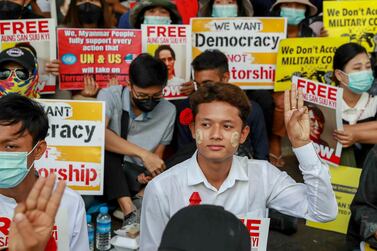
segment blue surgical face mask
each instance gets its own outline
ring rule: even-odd
[[[167,25],[171,24],[171,20],[170,17],[164,16],[144,16],[144,19],[143,24],[158,25]]]
[[[25,152],[0,152],[0,188],[5,189],[11,188],[15,187],[21,183],[27,175],[34,164],[34,161],[28,168],[27,163],[27,158],[34,150],[38,144],[38,142],[29,153]]]
[[[342,72],[347,75],[349,80],[348,84],[348,88],[353,92],[359,94],[366,92],[370,89],[373,83],[374,79],[373,73],[372,70],[367,70],[363,71],[360,71],[348,73],[349,74]]]
[[[237,4],[214,4],[212,8],[212,17],[237,17],[238,15],[238,9]]]
[[[305,14],[306,10],[304,9],[299,9],[286,7],[282,7],[280,11],[280,16],[283,17],[287,18],[288,25],[298,25],[301,21],[305,19]]]

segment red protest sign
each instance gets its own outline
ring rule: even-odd
[[[84,88],[84,76],[88,75],[93,77],[100,87],[107,87],[110,79],[116,77],[119,83],[123,85],[127,84],[129,66],[133,59],[141,53],[141,32],[138,30],[116,29],[71,29],[63,28],[58,30],[58,56],[61,62],[60,73],[60,88],[64,90],[78,90]]]

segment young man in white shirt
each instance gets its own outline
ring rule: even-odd
[[[6,247],[9,241],[8,239],[10,224],[14,214],[14,210],[19,203],[25,203],[27,207],[32,207],[36,205],[38,209],[43,210],[46,206],[47,201],[38,202],[34,200],[27,199],[32,188],[38,179],[37,173],[33,166],[35,161],[41,158],[45,151],[47,146],[45,139],[48,131],[48,118],[40,104],[34,101],[18,94],[8,94],[0,98],[0,207],[0,249]],[[89,251],[87,228],[84,203],[80,195],[68,188],[66,188],[58,211],[53,232],[59,251],[72,250]]]
[[[150,182],[146,189],[142,206],[140,251],[154,251],[158,249],[163,231],[170,218],[180,209],[186,206],[196,204],[212,204],[219,205],[238,216],[259,217],[266,217],[268,208],[273,208],[283,213],[316,221],[324,222],[334,220],[337,214],[337,204],[330,181],[328,167],[320,161],[309,138],[310,132],[308,110],[303,105],[303,98],[301,92],[297,96],[297,91],[293,86],[291,92],[287,91],[285,95],[285,122],[289,139],[300,164],[300,169],[304,175],[305,184],[296,183],[290,176],[274,167],[269,162],[261,160],[249,160],[245,158],[234,156],[238,146],[244,142],[249,132],[246,120],[250,107],[247,97],[240,88],[230,84],[218,83],[202,85],[190,98],[193,114],[193,122],[190,127],[198,149],[193,157],[173,167]]]

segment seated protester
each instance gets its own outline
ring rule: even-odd
[[[64,181],[58,181],[57,189],[54,189],[54,185],[56,177],[55,174],[50,174],[48,178],[46,179],[42,177],[38,178],[26,199],[26,203],[19,203],[14,211],[14,216],[9,231],[8,251],[21,251],[44,250],[48,251],[57,250],[56,242],[51,234],[55,223],[55,218],[60,205],[61,200],[64,193],[65,185]],[[46,207],[36,207],[40,205],[45,203]],[[36,219],[33,218],[33,213],[38,218]]]
[[[247,0],[207,0],[203,1],[203,0],[199,2],[203,3],[202,4],[199,10],[198,16],[203,17],[250,17],[254,15],[253,5],[252,7],[251,1]]]
[[[229,69],[227,57],[223,53],[218,50],[206,50],[195,58],[191,64],[194,72],[194,80],[197,84],[199,86],[209,82],[229,82]],[[251,128],[252,134],[245,145],[247,151],[252,153],[252,158],[266,160],[268,156],[268,140],[264,122],[263,113],[259,105],[255,102],[251,100],[251,104],[252,108],[250,113],[247,118],[247,125]],[[188,125],[183,120],[186,112],[185,109],[191,107],[188,99],[179,104],[177,113],[178,115],[176,121],[176,128],[178,136],[178,149],[187,149],[187,144],[191,144],[195,147],[192,147],[190,152],[185,153],[186,157],[184,160],[192,156],[192,155],[196,149],[194,140],[192,136]]]
[[[65,27],[70,28],[112,28],[111,21],[111,12],[109,11],[109,7],[106,0],[71,0],[68,10],[63,23]]]
[[[377,178],[377,144],[369,151],[362,168],[363,169],[360,177],[359,186],[350,207],[351,212],[351,216],[348,227],[347,236],[347,243],[350,251],[356,250],[360,250],[360,242],[363,241],[367,242],[373,249],[377,249],[377,188],[376,184]]]
[[[32,98],[39,98],[38,83],[39,76],[38,73],[38,66],[37,59],[35,55],[32,47],[27,47],[21,46],[19,47],[15,47],[4,50],[0,53],[0,97],[7,94],[12,93],[16,93]]]
[[[201,250],[210,251],[250,251],[251,246],[250,239],[250,233],[248,230],[237,217],[220,206],[208,205],[198,205],[194,206],[189,206],[179,210],[169,221],[164,231],[158,251],[197,251]]]
[[[0,20],[5,20],[24,19],[28,19],[41,18],[43,17],[34,13],[28,8],[32,0],[1,0],[0,3]]]
[[[364,47],[356,43],[348,43],[339,47],[334,54],[333,65],[334,75],[335,81],[339,87],[343,88],[342,117],[344,126],[343,130],[335,131],[334,136],[343,146],[341,161],[341,165],[352,166],[361,168],[368,152],[377,142],[377,136],[375,136],[377,131],[377,97],[369,95],[367,91],[371,88],[374,78],[370,59],[367,52]]]
[[[300,164],[300,169],[303,173],[305,184],[298,184],[290,176],[274,167],[269,162],[262,160],[250,160],[244,157],[233,156],[240,144],[244,143],[250,130],[247,124],[247,117],[250,110],[250,103],[245,93],[238,87],[230,84],[220,83],[209,83],[200,87],[190,98],[194,121],[189,125],[195,139],[198,149],[191,158],[171,168],[151,181],[146,188],[142,208],[140,250],[145,251],[156,250],[161,240],[163,231],[170,218],[179,210],[193,202],[197,204],[212,204],[222,206],[227,210],[238,216],[247,214],[251,217],[266,217],[269,208],[274,208],[284,213],[314,221],[324,222],[334,220],[337,214],[337,204],[330,180],[328,166],[321,162],[309,138],[310,132],[308,110],[303,105],[303,97],[301,91],[297,96],[297,89],[292,85],[292,91],[285,91],[285,121],[289,138]]]
[[[35,206],[36,200],[27,200],[28,196],[38,179],[38,174],[34,166],[35,161],[41,158],[45,151],[47,146],[45,139],[48,131],[48,119],[41,105],[34,101],[18,94],[10,94],[0,97],[0,206],[0,217],[11,220],[13,217],[14,210],[19,203],[25,203],[27,208],[31,208]],[[58,238],[57,243],[59,250],[89,250],[87,229],[84,203],[80,195],[67,187],[64,192],[56,221],[57,231],[56,236],[64,235],[68,238]],[[47,201],[43,201],[36,205],[38,208],[43,210],[46,206]],[[4,233],[8,231],[0,231],[0,238],[5,239]]]
[[[175,117],[175,107],[167,101],[162,99],[163,95],[162,91],[167,82],[167,68],[162,61],[154,58],[148,54],[142,54],[132,61],[129,70],[129,75],[130,83],[128,87],[118,86],[113,86],[101,90],[98,95],[97,99],[106,102],[106,120],[105,149],[110,152],[116,153],[120,155],[124,155],[124,160],[133,163],[144,166],[153,177],[161,173],[165,167],[162,157],[166,146],[170,143],[173,133]],[[137,219],[134,206],[131,199],[135,194],[143,191],[132,191],[122,169],[121,163],[117,166],[106,166],[104,175],[105,179],[104,186],[104,193],[107,200],[117,200],[124,216],[124,225],[132,224]],[[130,118],[125,122],[129,124],[127,134],[124,128],[121,127],[125,111]],[[142,173],[137,178],[140,183],[147,183],[152,177],[147,177]]]
[[[118,24],[118,28],[131,28],[140,29],[141,24],[167,25],[172,24],[178,24],[182,23],[182,21],[175,4],[168,0],[142,0],[130,11],[122,15],[120,19]]]

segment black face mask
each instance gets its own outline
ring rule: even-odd
[[[22,13],[23,7],[23,6],[9,1],[0,1],[0,20],[15,19],[21,18],[20,17]]]
[[[88,2],[87,3],[79,5],[78,8],[78,17],[81,24],[98,24],[98,22],[102,16],[102,9],[99,7],[95,5]]]
[[[158,104],[160,102],[160,98],[156,99],[151,97],[147,99],[138,99],[134,97],[132,97],[134,103],[141,111],[145,112],[149,112],[153,110]]]

